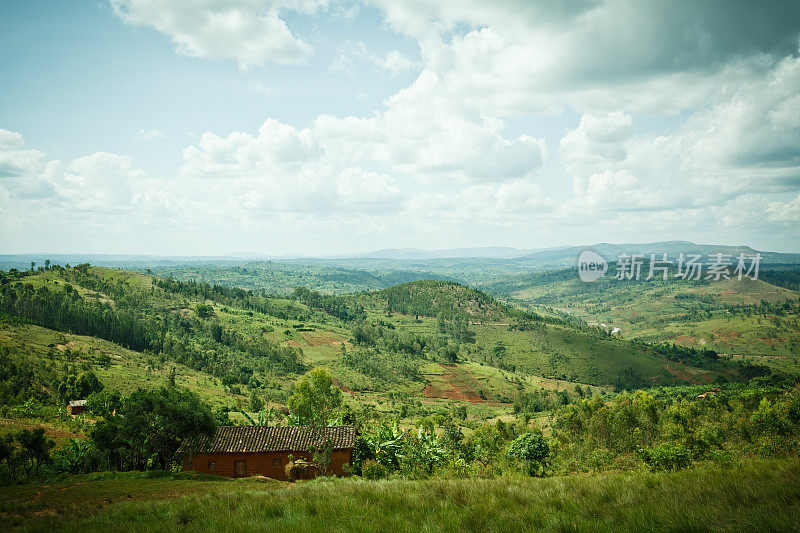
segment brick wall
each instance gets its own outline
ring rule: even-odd
[[[218,453],[196,454],[184,465],[184,470],[193,470],[199,472],[231,477],[235,477],[235,461],[246,461],[246,476],[260,475],[286,481],[285,468],[289,461],[290,452],[259,452],[261,453]],[[352,464],[352,448],[344,450],[333,450],[331,457],[331,462],[328,469],[328,475],[344,475],[343,464]],[[294,459],[312,460],[312,455],[308,452],[291,452]],[[316,473],[316,469],[313,469],[312,478]]]

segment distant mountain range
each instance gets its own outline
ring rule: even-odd
[[[697,244],[689,241],[664,241],[655,243],[623,244],[600,243],[590,246],[576,246],[554,249],[537,251],[519,258],[523,262],[531,262],[543,264],[573,264],[582,251],[590,249],[596,252],[609,261],[613,261],[623,254],[631,255],[638,254],[648,257],[652,254],[661,257],[665,252],[669,259],[676,259],[679,254],[698,254],[705,258],[710,255],[720,253],[736,257],[740,254],[753,255],[760,252],[763,263],[800,263],[800,254],[759,251],[747,246]]]
[[[741,253],[750,254],[761,253],[763,263],[785,263],[800,264],[800,254],[759,251],[747,246],[698,244],[688,241],[663,241],[651,243],[630,243],[622,244],[600,243],[588,246],[576,246],[530,249],[518,249],[510,247],[485,247],[426,250],[414,248],[384,249],[371,252],[312,257],[299,255],[272,256],[252,253],[233,253],[222,256],[175,256],[88,254],[18,254],[0,255],[0,269],[17,268],[29,268],[32,260],[42,266],[47,258],[53,263],[74,265],[85,262],[100,266],[122,267],[127,266],[142,267],[194,263],[219,263],[265,261],[301,263],[305,260],[317,263],[328,261],[339,264],[379,261],[384,266],[394,260],[402,262],[421,262],[441,260],[482,260],[512,264],[520,268],[572,265],[580,253],[587,249],[593,250],[612,262],[621,254],[668,254],[669,259],[675,258],[681,253],[707,255],[721,253],[736,256]]]
[[[512,258],[521,257],[544,249],[518,249],[510,247],[476,247],[472,248],[458,248],[438,250],[426,250],[415,248],[390,248],[364,253],[336,255],[327,257],[333,259],[412,259],[416,260],[423,259],[468,258]]]

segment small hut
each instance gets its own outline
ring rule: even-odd
[[[69,413],[74,416],[82,413],[86,411],[86,399],[80,400],[71,400],[68,407]]]

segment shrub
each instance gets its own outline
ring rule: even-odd
[[[306,479],[310,477],[310,470],[313,466],[312,464],[302,459],[297,460],[291,460],[285,467],[285,475],[291,482],[299,479]]]
[[[683,445],[663,444],[658,446],[647,449],[640,449],[638,453],[639,455],[652,471],[670,471],[682,469],[688,467],[691,461],[691,457],[690,450]]]
[[[543,462],[550,452],[549,446],[545,438],[541,435],[530,433],[526,433],[516,438],[510,445],[508,449],[507,454],[510,458],[520,460],[526,465],[528,474],[532,476],[543,474]]]
[[[387,468],[382,464],[372,459],[367,459],[362,464],[361,468],[363,478],[370,480],[376,480],[385,478],[388,474]]]

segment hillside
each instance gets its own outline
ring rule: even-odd
[[[159,476],[169,476],[174,494],[187,492],[225,494],[225,482],[166,472],[180,467],[177,445],[190,430],[181,430],[184,419],[213,425],[248,424],[302,425],[292,405],[313,367],[328,379],[335,397],[342,397],[329,419],[357,425],[360,435],[352,472],[367,479],[424,480],[431,477],[515,479],[586,472],[664,470],[682,469],[698,462],[696,471],[748,460],[755,455],[782,457],[795,455],[800,401],[796,370],[770,371],[766,366],[727,359],[704,349],[626,339],[557,311],[540,314],[513,310],[480,291],[456,283],[429,280],[406,283],[379,291],[342,296],[300,288],[285,296],[83,264],[70,268],[51,266],[35,271],[0,273],[0,440],[9,451],[0,467],[0,485],[45,475],[74,480],[70,495],[93,501],[95,491],[105,492],[107,500],[160,497]],[[31,512],[59,508],[60,498],[47,488],[60,481],[45,480],[39,485],[15,485],[15,489],[43,495],[35,508],[21,507],[18,498],[7,504],[0,521],[15,526],[26,524]],[[52,445],[52,461],[29,460],[25,452],[33,428]],[[754,284],[749,292],[731,293],[728,286],[713,292],[721,298],[752,298],[768,289]],[[88,412],[70,417],[63,407],[73,399],[86,399]],[[141,426],[166,437],[146,441],[148,452],[140,455]],[[539,459],[528,459],[514,451],[532,441]],[[142,478],[98,471],[148,469]],[[297,481],[291,491],[338,484]],[[189,507],[181,506],[183,525],[197,519]],[[139,527],[149,515],[138,513]]]
[[[632,282],[605,278],[592,283],[583,283],[576,277],[574,269],[563,269],[500,279],[482,286],[488,291],[498,293],[536,308],[545,307],[608,329],[614,328],[622,337],[660,343],[674,343],[699,349],[711,349],[735,359],[744,359],[785,369],[798,370],[797,354],[800,350],[800,296],[796,290],[774,285],[761,279],[683,281],[674,279]],[[767,271],[767,278],[792,288],[795,270]]]
[[[431,280],[422,280],[402,284],[378,291],[358,295],[354,298],[368,308],[384,311],[388,314],[397,313],[416,316],[435,317],[442,315],[446,318],[452,318],[456,316],[463,316],[474,322],[495,322],[508,321],[514,314],[510,309],[500,304],[491,297],[480,291],[455,282]]]
[[[106,386],[125,390],[164,382],[174,368],[178,381],[194,387],[216,405],[237,408],[253,396],[281,405],[289,395],[293,379],[315,365],[327,365],[355,405],[376,401],[381,410],[399,410],[402,404],[386,403],[389,393],[403,398],[407,417],[428,407],[466,400],[472,417],[487,418],[509,414],[520,391],[538,392],[544,401],[552,401],[557,390],[572,391],[577,385],[623,389],[659,384],[708,383],[722,375],[731,380],[739,379],[739,367],[703,357],[693,351],[663,350],[611,337],[600,329],[559,319],[545,319],[508,308],[482,292],[456,283],[430,280],[406,283],[378,291],[343,297],[297,289],[289,299],[231,287],[166,279],[129,271],[81,265],[74,268],[51,267],[42,271],[5,274],[0,307],[6,318],[0,325],[3,343],[18,360],[54,362],[55,375],[92,369]],[[65,343],[54,331],[62,331],[70,341]],[[102,354],[107,356],[104,366],[97,358]],[[67,358],[63,348],[73,346]],[[44,396],[57,397],[52,389]]]

